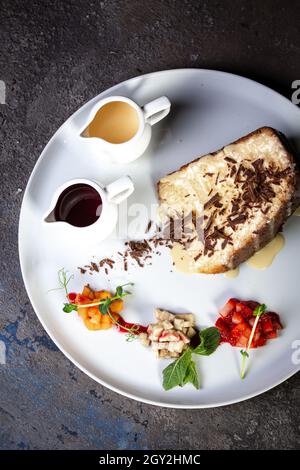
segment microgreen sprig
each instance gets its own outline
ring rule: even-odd
[[[128,328],[128,333],[126,335],[126,340],[127,342],[131,342],[138,338],[139,332],[139,325],[133,325],[129,330]],[[124,328],[124,326],[121,327]]]
[[[248,357],[249,359],[249,353],[253,339],[255,332],[259,319],[263,313],[265,313],[267,306],[264,304],[259,304],[255,309],[252,315],[256,318],[255,319],[251,332],[248,342],[246,350],[241,350],[240,352],[242,356],[241,373],[240,375],[242,380],[245,376],[246,366],[246,361]]]
[[[68,275],[68,271],[67,271],[63,268],[62,268],[58,271],[57,276],[58,274],[58,279],[59,287],[52,289],[51,288],[48,292],[54,291],[57,290],[64,290],[67,297],[68,297],[68,285],[70,281],[74,278],[74,275]]]

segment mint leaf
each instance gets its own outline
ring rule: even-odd
[[[72,304],[68,303],[64,303],[63,311],[67,313],[69,313],[75,310],[76,312],[77,310],[77,305]]]
[[[210,327],[200,331],[199,335],[200,339],[200,344],[192,351],[196,354],[201,355],[205,355],[207,356],[213,353],[217,348],[220,342],[220,334],[219,330],[215,327]]]
[[[177,360],[167,366],[163,371],[163,388],[167,391],[177,386],[183,386],[191,360],[192,349],[188,348]]]
[[[200,388],[200,384],[199,379],[196,368],[196,365],[194,361],[192,360],[191,360],[187,370],[186,375],[183,382],[183,385],[189,383],[193,384],[196,389],[198,389]]]

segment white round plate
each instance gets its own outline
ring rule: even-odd
[[[96,248],[88,245],[73,246],[72,241],[60,240],[42,224],[42,216],[47,209],[55,189],[65,181],[77,177],[95,178],[104,184],[125,173],[133,178],[136,189],[127,204],[142,203],[149,207],[156,199],[155,185],[159,178],[200,155],[213,151],[262,126],[272,126],[297,142],[300,135],[300,110],[286,99],[275,92],[253,81],[230,74],[211,70],[181,69],[154,73],[132,79],[111,88],[87,103],[65,122],[46,146],[33,171],[24,195],[19,226],[19,247],[22,273],[29,297],[39,319],[54,342],[69,359],[93,379],[119,393],[144,402],[173,408],[202,408],[234,403],[257,395],[275,386],[300,370],[294,356],[300,329],[299,294],[300,262],[298,257],[300,244],[300,217],[291,217],[284,230],[286,244],[270,268],[259,272],[243,264],[238,278],[228,279],[221,275],[187,275],[173,272],[168,250],[153,258],[153,264],[143,269],[131,267],[128,272],[123,272],[122,263],[108,274],[80,274],[77,267],[107,256],[116,258],[116,253],[124,244],[113,237]],[[68,314],[62,312],[63,295],[61,291],[47,292],[57,286],[57,272],[62,266],[75,276],[69,289],[80,291],[86,281],[97,289],[113,287],[129,281],[134,282],[134,295],[127,298],[124,314],[127,320],[147,324],[152,321],[154,308],[159,307],[176,312],[195,312],[199,327],[211,326],[215,322],[218,310],[229,297],[258,300],[280,314],[285,327],[278,338],[269,342],[266,346],[252,352],[247,377],[243,381],[239,379],[240,351],[226,344],[221,345],[213,356],[196,358],[201,381],[201,390],[196,390],[190,385],[165,392],[162,387],[162,370],[168,361],[158,361],[150,350],[141,346],[139,341],[129,342],[115,330],[91,332],[86,329],[76,312]],[[122,167],[103,162],[101,158],[90,155],[88,144],[76,138],[92,107],[98,99],[110,95],[126,95],[141,105],[161,95],[167,95],[172,103],[171,114],[154,127],[150,148],[139,160]]]

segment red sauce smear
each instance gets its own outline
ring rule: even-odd
[[[254,301],[242,301],[238,299],[230,298],[220,312],[220,315],[215,324],[215,326],[219,329],[221,336],[221,342],[229,342],[232,346],[243,347],[241,348],[247,347],[253,324],[255,320],[253,313],[256,307],[260,304]],[[283,328],[278,314],[274,312],[266,312],[260,316],[255,332],[253,340],[251,344],[251,349],[265,345],[268,339],[275,339],[278,335],[278,330]]]
[[[122,325],[121,327],[117,325],[118,331],[122,333],[128,333],[127,329],[131,329],[131,328],[135,327],[134,331],[132,332],[138,334],[147,332],[147,330],[148,326],[144,326],[139,324],[126,322],[120,315],[118,322],[121,326]]]

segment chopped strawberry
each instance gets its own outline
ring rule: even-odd
[[[77,304],[82,304],[91,303],[90,299],[87,297],[79,293],[77,295],[76,293],[75,302]]]
[[[72,292],[68,294],[68,298],[71,303],[74,303],[77,295],[75,292]]]
[[[259,302],[253,301],[249,300],[251,301],[244,301],[243,303],[253,311],[261,304],[257,303]]]
[[[260,304],[254,301],[241,301],[237,299],[231,298],[220,311],[220,316],[216,322],[216,326],[219,330],[221,335],[221,341],[230,343],[231,345],[244,348],[247,347],[256,318],[253,314],[254,311]],[[266,312],[259,317],[251,344],[251,348],[261,347],[261,346],[265,345],[268,339],[272,339],[277,337],[277,331],[283,328],[282,327],[279,316],[279,315],[274,312]]]
[[[239,347],[243,347],[241,348],[247,347],[248,343],[248,338],[244,337],[246,336],[241,335],[237,340],[236,342],[236,346]]]
[[[262,328],[264,333],[268,333],[273,331],[273,325],[271,320],[267,315],[263,315],[261,319]]]
[[[267,332],[265,335],[266,338],[269,339],[273,339],[278,337],[276,336],[278,336],[276,331],[269,331],[271,332]]]
[[[266,338],[261,336],[258,340],[257,343],[257,347],[260,347],[265,345],[267,340],[266,339]]]
[[[283,327],[280,321],[280,318],[278,314],[274,312],[268,312],[268,314],[272,322],[274,330],[283,329]]]
[[[253,343],[252,345],[257,343],[261,335],[261,332],[257,330],[256,329],[253,339]]]
[[[242,302],[238,302],[236,305],[236,311],[241,313],[242,314],[244,318],[252,317],[253,315],[253,310],[246,305]]]
[[[236,306],[237,300],[237,299],[232,298],[230,299],[229,299],[222,309],[221,308],[220,312],[219,312],[222,317],[227,317],[228,315],[229,314],[234,311]]]
[[[221,335],[221,339],[224,343],[225,342],[229,341],[231,334],[230,328],[228,326],[221,317],[219,317],[216,322],[215,326],[219,329]]]
[[[281,323],[279,322],[271,322],[273,323],[273,327],[274,331],[280,330],[284,328],[283,327]]]
[[[232,318],[231,321],[236,324],[243,322],[243,318],[242,314],[236,311],[232,314]]]
[[[236,325],[232,328],[232,335],[237,336],[241,335],[242,334],[245,336],[249,337],[251,332],[251,329],[248,324],[244,321]]]

